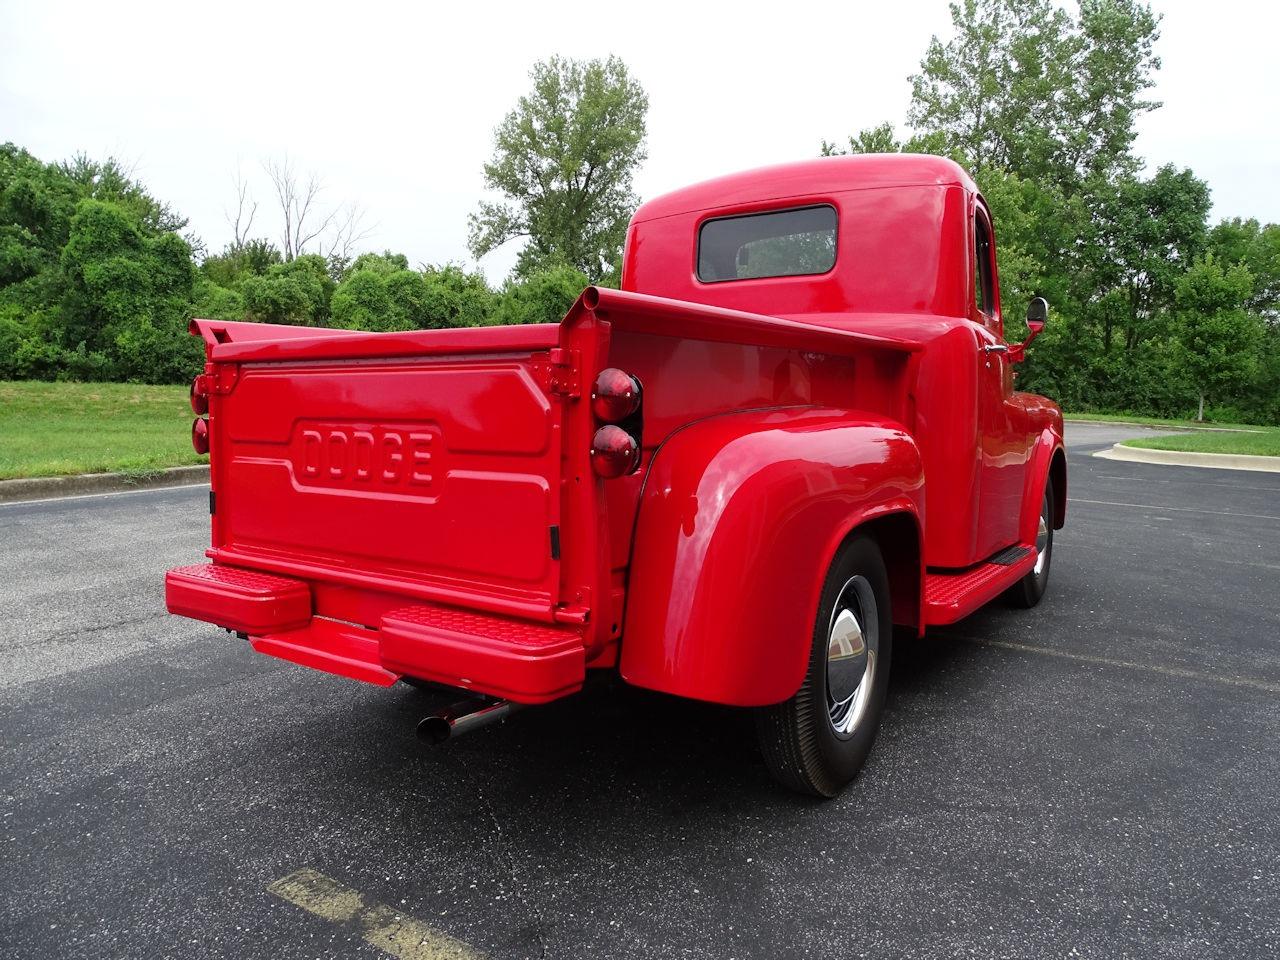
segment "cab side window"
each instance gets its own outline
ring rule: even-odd
[[[984,216],[979,213],[975,217],[975,263],[974,292],[975,304],[979,312],[988,317],[994,317],[994,298],[992,268],[992,253],[991,230]]]

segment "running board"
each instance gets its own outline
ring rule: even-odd
[[[924,616],[926,625],[942,625],[954,623],[978,609],[1014,585],[1033,569],[1037,555],[1035,547],[1021,543],[1002,551],[988,561],[963,570],[930,571],[926,573],[924,592]]]

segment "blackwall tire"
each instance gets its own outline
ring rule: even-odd
[[[1052,479],[1047,477],[1042,502],[1036,542],[1037,559],[1034,568],[1005,594],[1009,603],[1018,608],[1028,609],[1037,606],[1047,590],[1052,559],[1054,520],[1054,505]]]
[[[798,792],[829,798],[835,796],[860,771],[875,741],[884,707],[891,663],[893,630],[888,578],[881,551],[871,537],[856,535],[841,547],[825,579],[811,639],[808,667],[799,690],[788,701],[756,710],[757,736],[766,765],[776,781]]]

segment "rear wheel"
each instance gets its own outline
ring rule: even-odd
[[[857,774],[869,753],[877,733],[887,691],[893,632],[887,572],[880,550],[871,538],[859,535],[842,546],[824,581],[806,675],[797,693],[787,701],[757,710],[757,732],[765,763],[776,780],[796,791],[832,798]]]
[[[1005,595],[1015,607],[1028,608],[1036,606],[1043,596],[1047,587],[1052,557],[1054,516],[1052,479],[1047,477],[1038,525],[1036,541],[1036,561],[1034,567]]]

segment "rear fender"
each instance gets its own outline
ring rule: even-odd
[[[902,593],[914,609],[895,610],[895,619],[919,623],[920,527],[924,491],[921,459],[914,441],[901,427],[873,414],[826,409],[790,408],[718,416],[692,424],[668,438],[654,458],[642,492],[629,577],[620,666],[622,677],[632,684],[685,697],[741,706],[763,705],[788,699],[799,686],[805,672],[821,587],[836,549],[856,527],[895,518],[885,529],[914,531],[915,542],[896,546],[916,589]]]

